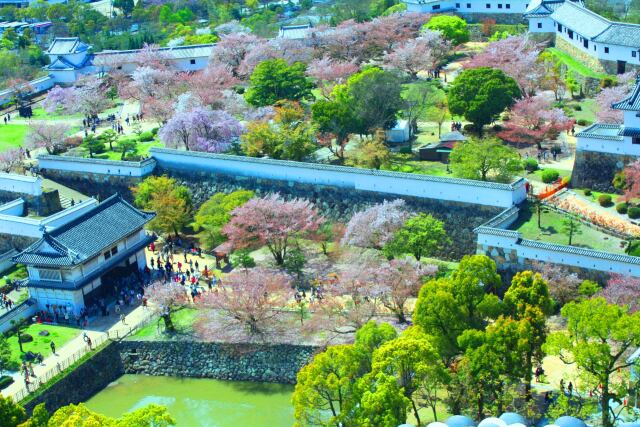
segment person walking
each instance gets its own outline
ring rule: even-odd
[[[51,341],[50,346],[51,350],[53,355],[56,355],[56,346],[54,341]]]
[[[120,319],[123,325],[126,325],[126,317],[124,313],[123,312],[120,316]]]

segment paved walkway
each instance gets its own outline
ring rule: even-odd
[[[114,314],[104,317],[90,318],[90,324],[87,328],[80,330],[78,336],[56,350],[56,354],[52,354],[45,358],[42,364],[34,365],[35,378],[30,379],[32,383],[28,388],[32,392],[41,385],[75,362],[85,354],[91,351],[84,339],[84,333],[91,339],[93,350],[108,339],[119,339],[125,337],[141,325],[146,323],[153,315],[153,309],[138,307],[128,309],[124,323],[121,322],[118,316]],[[29,393],[26,389],[23,375],[17,371],[13,376],[15,381],[12,385],[2,391],[2,395],[14,397],[14,400],[21,400]]]

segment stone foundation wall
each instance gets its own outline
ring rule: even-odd
[[[121,376],[124,372],[117,343],[112,342],[99,352],[95,354],[58,382],[54,384],[42,394],[24,405],[29,415],[35,406],[44,402],[48,411],[51,413],[63,406],[83,402],[87,400]]]
[[[140,374],[162,376],[209,378],[227,380],[284,383],[295,383],[297,372],[322,348],[310,346],[275,345],[226,344],[184,341],[178,342],[124,341],[118,344],[124,372],[128,374]]]
[[[130,187],[135,186],[144,179],[137,177],[122,176],[77,172],[73,172],[54,170],[46,170],[41,173],[45,177],[88,196],[103,200],[117,192],[128,200],[132,200]]]
[[[451,242],[441,247],[435,256],[443,259],[458,260],[464,255],[472,254],[476,244],[476,236],[473,230],[499,213],[503,209],[464,203],[395,195],[325,186],[217,174],[207,172],[186,174],[168,170],[157,169],[156,173],[172,176],[190,189],[194,205],[197,208],[216,192],[230,192],[242,189],[253,190],[258,197],[277,192],[287,199],[300,198],[307,199],[314,203],[324,216],[347,223],[353,214],[370,206],[385,200],[404,199],[411,211],[429,213],[444,222]]]
[[[23,250],[36,241],[37,239],[21,236],[17,236],[6,234],[0,233],[0,253],[3,253],[9,250],[14,249],[19,250]]]
[[[6,203],[21,198],[25,200],[28,209],[39,216],[48,216],[62,210],[58,190],[47,189],[39,196],[34,196],[26,194],[7,191],[0,191],[0,204]]]
[[[635,156],[627,156],[605,153],[586,151],[577,151],[571,179],[571,186],[575,188],[588,188],[599,191],[606,192],[614,192],[618,191],[612,186],[612,181],[616,173],[620,171],[629,163],[637,159]]]

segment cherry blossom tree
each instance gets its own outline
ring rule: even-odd
[[[347,78],[359,70],[358,65],[351,61],[344,61],[334,60],[327,56],[320,59],[313,60],[309,65],[307,69],[307,75],[317,80],[319,86],[323,96],[328,99],[333,87],[337,84],[341,84],[345,83]]]
[[[541,83],[544,69],[538,60],[538,58],[543,48],[542,44],[534,42],[525,35],[510,36],[505,39],[490,43],[485,50],[472,57],[465,65],[466,68],[490,67],[499,69],[517,81],[524,94],[533,95]]]
[[[537,144],[538,148],[541,148],[541,143],[547,139],[555,139],[560,132],[570,130],[574,124],[573,120],[566,116],[563,110],[559,108],[553,108],[550,101],[540,95],[522,98],[512,107],[511,111],[510,120],[504,122],[504,130],[497,134],[499,137],[510,142],[526,144]]]
[[[579,289],[582,282],[578,275],[562,265],[550,263],[536,263],[534,266],[536,271],[540,272],[543,278],[547,281],[549,289],[549,293],[556,303],[562,306],[576,299],[580,296]]]
[[[239,249],[266,245],[278,265],[283,265],[288,251],[297,238],[310,236],[315,233],[324,221],[312,203],[306,200],[295,199],[290,201],[286,201],[276,194],[266,197],[252,199],[242,206],[235,209],[232,213],[232,219],[224,227],[222,231],[228,237],[232,247]]]
[[[172,315],[186,306],[190,303],[188,295],[185,287],[175,282],[162,283],[158,281],[153,283],[145,289],[145,295],[152,304],[152,308],[157,312],[164,323],[166,331],[175,331],[175,326],[173,323]]]
[[[239,80],[233,76],[231,69],[224,65],[210,65],[202,71],[185,76],[190,92],[199,98],[202,105],[214,108],[223,108],[223,91],[228,89],[239,83]]]
[[[425,30],[419,38],[409,40],[394,48],[394,50],[386,54],[384,58],[384,62],[387,67],[401,70],[408,73],[412,78],[416,78],[419,71],[424,70],[433,71],[449,53],[451,49],[451,43],[444,39],[439,32]]]
[[[225,276],[220,285],[211,292],[204,293],[198,300],[198,305],[213,310],[202,322],[198,322],[196,329],[199,335],[206,340],[213,340],[218,339],[222,336],[226,338],[252,339],[260,338],[272,333],[282,324],[283,308],[287,305],[291,291],[291,278],[280,272],[259,268],[253,268],[234,271]]]
[[[618,76],[618,85],[604,88],[596,95],[596,102],[599,109],[596,115],[598,122],[607,123],[614,123],[616,124],[623,123],[623,111],[612,109],[612,104],[621,101],[628,95],[632,88],[635,81],[634,77],[634,73],[626,73]]]
[[[141,110],[146,118],[155,119],[159,124],[164,124],[171,118],[175,111],[173,103],[166,100],[153,97],[145,99],[143,103],[141,103]]]
[[[22,154],[19,149],[9,149],[4,151],[0,152],[0,171],[7,173],[11,172],[18,169],[22,162]]]
[[[43,109],[49,113],[54,113],[58,108],[65,109],[67,106],[74,105],[76,93],[74,87],[68,87],[54,86],[47,94],[45,98],[42,102]]]
[[[405,202],[400,198],[390,202],[385,200],[383,203],[375,205],[363,211],[357,212],[348,223],[343,237],[341,243],[363,247],[381,248],[392,238],[394,233],[401,228],[410,215],[405,208]]]
[[[624,177],[624,192],[623,199],[626,201],[630,201],[640,196],[640,160],[636,160],[625,167],[623,171]]]
[[[369,283],[373,286],[378,287],[381,298],[382,305],[395,315],[400,323],[406,323],[408,314],[407,309],[407,303],[410,298],[417,297],[419,291],[426,278],[435,276],[438,271],[438,267],[434,265],[426,265],[409,258],[395,259],[385,263],[372,267],[366,272],[369,276]]]
[[[213,152],[221,152],[227,149],[243,133],[243,126],[228,113],[221,110],[210,110],[200,107],[189,110],[176,112],[160,130],[159,134],[160,138],[167,146],[174,147],[182,146],[187,150]]]
[[[63,148],[65,138],[71,127],[64,123],[54,122],[50,123],[46,122],[34,122],[30,125],[26,140],[27,146],[32,149],[45,148],[48,154],[55,154]]]
[[[248,53],[258,46],[264,46],[267,41],[252,34],[242,33],[232,33],[227,35],[223,35],[213,48],[211,56],[211,62],[215,65],[220,65],[228,67],[232,72],[234,76],[239,77],[238,69]]]
[[[132,74],[132,78],[124,92],[131,98],[139,100],[150,98],[171,98],[179,91],[178,82],[182,80],[181,75],[170,70],[161,68],[155,68],[148,66],[139,66]]]
[[[627,307],[630,313],[637,312],[640,308],[640,279],[616,274],[612,274],[607,284],[596,296],[604,297],[609,304],[614,304]]]

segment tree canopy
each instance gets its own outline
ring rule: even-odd
[[[221,193],[216,193],[203,203],[194,217],[193,227],[195,231],[199,232],[199,240],[205,249],[213,249],[227,239],[222,232],[222,227],[228,223],[231,218],[231,212],[251,199],[254,195],[253,191],[245,190],[238,190],[229,194]]]
[[[273,105],[280,100],[299,100],[312,97],[311,90],[314,85],[306,76],[306,65],[299,62],[290,65],[283,59],[273,59],[264,61],[258,64],[254,70],[250,78],[250,84],[245,94],[245,98],[249,104],[259,107],[264,106]]]
[[[501,182],[510,182],[515,174],[522,170],[522,163],[519,155],[516,150],[505,145],[497,139],[492,139],[476,140],[472,139],[468,141],[457,143],[449,156],[450,166],[455,175],[462,178],[486,181],[489,180]]]
[[[161,232],[168,233],[172,232],[177,235],[184,227],[190,223],[192,206],[190,193],[187,187],[178,184],[175,179],[164,176],[152,176],[147,178],[137,186],[131,189],[134,196],[134,202],[138,207],[155,212],[157,216],[149,224],[150,229]]]
[[[463,116],[469,121],[473,123],[477,131],[481,134],[483,126],[490,123],[498,117],[506,108],[511,107],[522,94],[517,82],[500,70],[487,67],[481,67],[472,69],[466,69],[459,74],[451,85],[448,95],[449,108],[452,114]]]
[[[432,18],[423,26],[423,29],[428,29],[434,31],[439,31],[445,39],[451,41],[455,46],[469,41],[470,34],[465,20],[457,16],[440,15]]]

